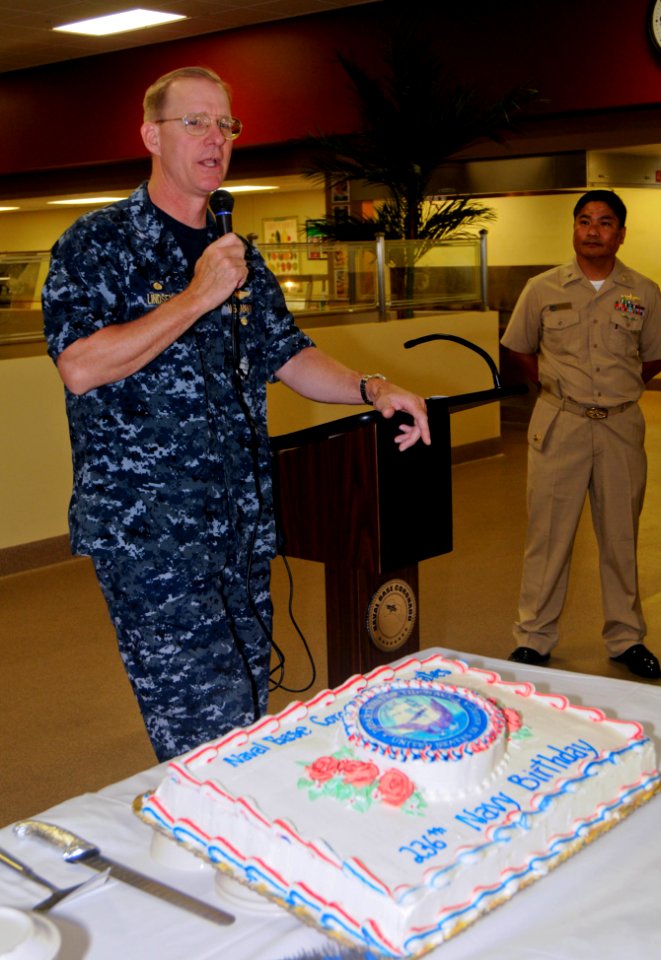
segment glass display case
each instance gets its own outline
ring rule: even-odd
[[[32,343],[43,339],[41,304],[41,290],[48,270],[49,258],[49,251],[0,253],[0,343]]]
[[[486,246],[484,235],[476,238],[441,242],[415,241],[391,241],[328,243],[281,243],[260,244],[259,249],[278,280],[289,309],[298,316],[301,325],[337,321],[340,315],[350,316],[355,323],[357,313],[369,320],[387,318],[389,311],[405,316],[421,310],[439,309],[486,308]],[[49,254],[46,250],[30,252],[0,253],[0,344],[34,343],[42,340],[41,290],[48,270]]]

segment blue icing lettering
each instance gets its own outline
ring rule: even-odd
[[[268,752],[270,748],[256,742],[249,750],[243,751],[223,758],[223,761],[233,767],[236,767],[253,759],[263,754]]]
[[[440,838],[447,832],[443,827],[437,826],[427,829],[422,836],[410,841],[408,845],[403,846],[399,848],[399,853],[406,853],[412,855],[415,863],[419,864],[430,858],[434,857],[441,851],[447,848],[447,843]]]
[[[513,774],[508,777],[509,782],[531,792],[537,790],[540,786],[553,780],[568,769],[572,765],[590,757],[597,758],[600,754],[594,746],[584,739],[579,739],[574,742],[561,747],[551,744],[546,745],[548,752],[539,752],[531,760],[527,769],[518,774]]]
[[[414,677],[419,680],[428,681],[434,681],[451,675],[451,670],[441,668],[437,668],[432,670],[426,671],[420,670],[415,672]]]
[[[342,712],[338,712],[329,715],[326,717],[319,717],[313,714],[310,718],[310,722],[316,725],[324,726],[329,726],[338,722],[342,719]]]
[[[480,804],[472,810],[466,808],[459,814],[455,814],[455,819],[479,832],[489,823],[500,818],[505,812],[510,812],[510,808],[520,811],[522,806],[514,799],[502,792],[491,797],[490,801]]]
[[[529,791],[534,791],[540,786],[541,781],[535,778],[516,775],[512,775],[507,778],[511,783]]]
[[[311,734],[311,730],[305,726],[300,726],[279,735],[269,736],[262,737],[263,741],[279,746],[282,746],[300,739]]]
[[[591,755],[595,758],[599,757],[599,752],[594,746],[584,739],[580,739],[562,749],[549,744],[549,749],[556,751],[556,759],[567,764],[584,758]]]

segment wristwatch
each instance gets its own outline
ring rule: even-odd
[[[364,403],[368,405],[373,405],[373,402],[369,398],[366,391],[366,385],[369,380],[377,379],[385,381],[386,377],[378,373],[368,374],[361,377],[359,385],[361,397]]]

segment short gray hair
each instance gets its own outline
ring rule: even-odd
[[[156,120],[163,109],[169,88],[174,81],[184,78],[199,78],[208,80],[218,85],[226,94],[231,101],[231,92],[229,86],[210,68],[194,66],[175,69],[157,79],[146,91],[143,102],[144,122]]]

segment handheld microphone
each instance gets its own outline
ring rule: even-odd
[[[234,204],[234,196],[227,190],[220,189],[213,192],[209,199],[209,207],[216,219],[218,234],[219,238],[233,231],[232,220],[232,212]],[[241,379],[242,374],[240,362],[239,335],[239,305],[237,295],[233,294],[228,300],[231,319],[232,359],[234,376]]]
[[[210,197],[209,206],[216,219],[219,238],[233,231],[232,222],[232,212],[234,204],[234,197],[228,190],[218,189]]]
[[[272,642],[272,635],[261,614],[252,596],[251,575],[257,528],[263,509],[260,467],[258,460],[258,441],[251,411],[243,395],[242,382],[248,371],[242,367],[239,337],[239,300],[237,294],[233,294],[228,300],[231,320],[231,349],[232,377],[238,403],[241,407],[250,432],[249,448],[252,459],[259,513],[250,536],[246,585],[249,601],[256,620],[269,642]],[[218,189],[209,197],[209,208],[215,217],[219,238],[233,232],[232,217],[234,198],[228,190]],[[230,622],[230,629],[235,640],[238,652],[243,662],[250,685],[255,721],[259,719],[261,712],[256,681],[241,638]]]

